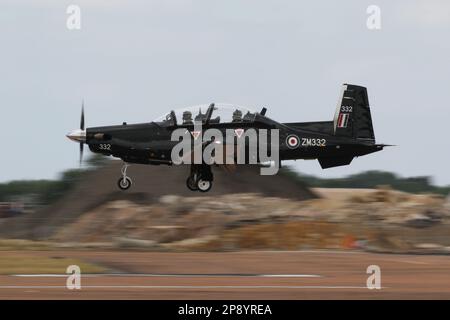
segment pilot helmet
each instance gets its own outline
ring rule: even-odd
[[[240,120],[242,117],[242,111],[238,109],[236,109],[233,113],[233,120]]]
[[[191,121],[192,119],[192,113],[189,111],[184,111],[183,114],[183,121]]]

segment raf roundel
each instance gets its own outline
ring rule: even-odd
[[[299,140],[298,136],[294,135],[289,135],[286,139],[286,143],[288,147],[292,149],[297,148],[299,144]]]

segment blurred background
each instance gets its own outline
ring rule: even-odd
[[[301,250],[310,249],[357,249],[401,253],[450,253],[449,221],[450,209],[449,187],[439,187],[432,184],[430,177],[402,178],[391,172],[370,171],[334,179],[326,179],[302,174],[289,167],[283,167],[277,176],[260,176],[258,166],[239,166],[233,173],[214,166],[216,186],[206,194],[193,193],[185,187],[184,180],[189,171],[189,166],[157,166],[131,165],[129,174],[135,181],[132,188],[123,193],[116,185],[121,165],[121,161],[111,161],[101,156],[92,156],[81,169],[66,170],[57,180],[14,181],[0,185],[0,234],[4,239],[26,239],[31,245],[35,241],[53,247],[61,246],[111,248],[142,248],[161,251],[222,251],[256,249]],[[14,244],[9,240],[5,240],[4,244]]]

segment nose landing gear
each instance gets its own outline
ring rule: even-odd
[[[208,192],[212,187],[213,176],[210,165],[201,164],[203,165],[191,165],[191,171],[189,176],[186,181],[186,185],[189,190],[193,191]]]
[[[122,190],[126,190],[130,188],[132,184],[132,180],[127,175],[127,169],[130,165],[126,163],[124,163],[121,169],[121,171],[122,177],[120,178],[119,179],[117,183],[119,188]]]

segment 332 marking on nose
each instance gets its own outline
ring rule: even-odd
[[[103,150],[110,151],[111,149],[111,144],[99,144],[99,150]]]

